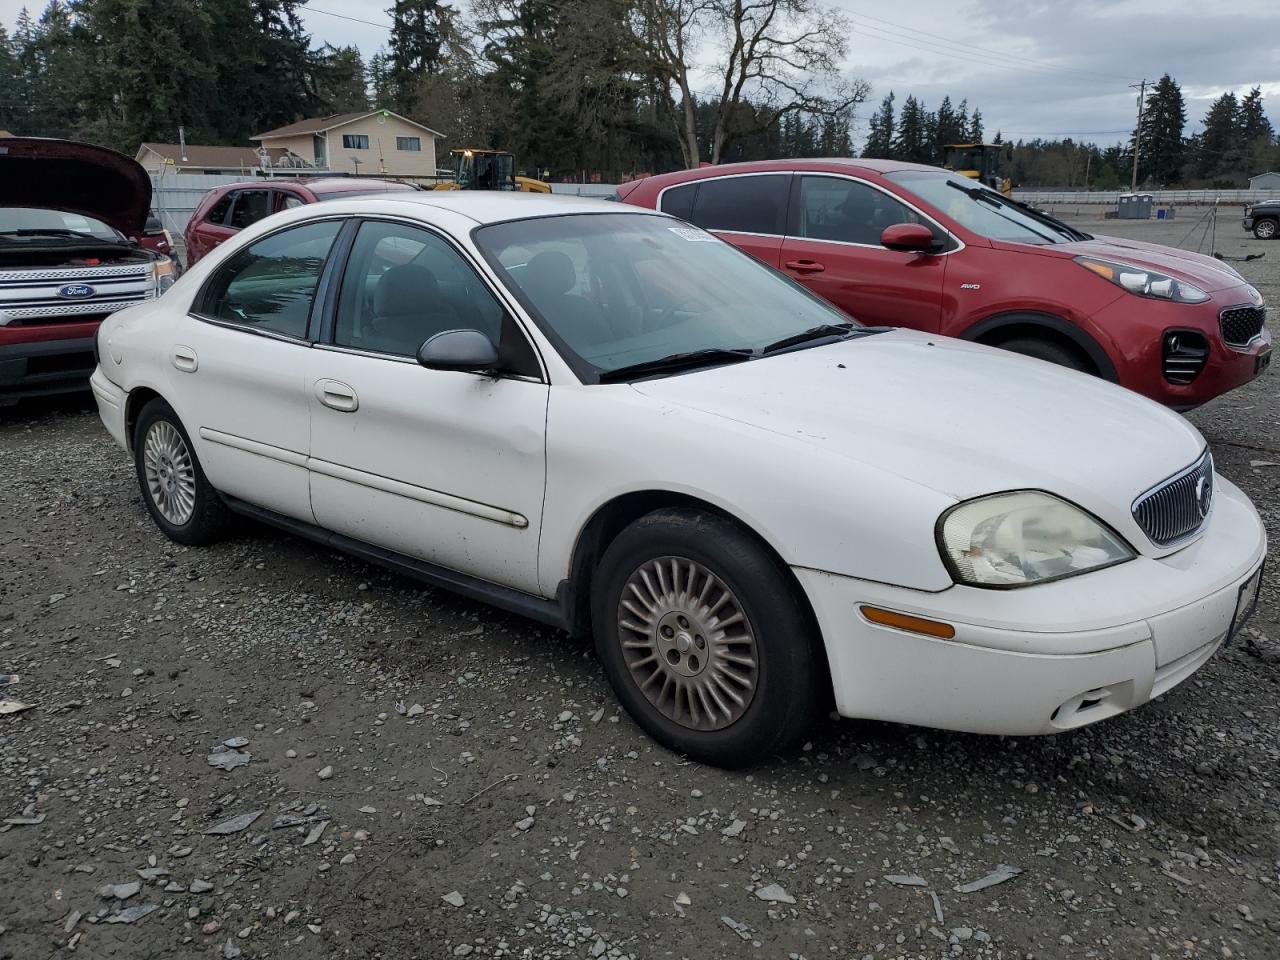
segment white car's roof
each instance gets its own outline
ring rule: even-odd
[[[632,213],[653,215],[654,211],[607,200],[569,196],[500,191],[424,191],[416,193],[381,194],[344,201],[327,201],[325,207],[342,202],[345,209],[369,208],[385,211],[393,207],[407,213],[406,206],[427,206],[453,211],[482,224],[534,217],[581,213]]]

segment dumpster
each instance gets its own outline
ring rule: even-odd
[[[1118,199],[1116,212],[1118,219],[1151,219],[1154,197],[1150,194],[1123,194]]]

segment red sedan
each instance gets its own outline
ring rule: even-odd
[[[413,191],[420,188],[407,182],[367,178],[302,178],[257,180],[220,186],[210,190],[203,196],[187,225],[184,236],[188,267],[242,229],[276,212],[329,199],[346,198],[383,193]]]
[[[1257,377],[1269,364],[1271,345],[1262,295],[1228,264],[1206,256],[1141,241],[1089,235],[955,174],[933,167],[889,161],[828,159],[757,162],[710,167],[652,177],[621,186],[618,200],[671,213],[713,232],[794,279],[865,324],[908,327],[997,346],[1101,376],[1177,409],[1192,408]]]

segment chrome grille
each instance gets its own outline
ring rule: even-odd
[[[1225,307],[1220,313],[1220,326],[1224,342],[1231,346],[1245,347],[1260,336],[1264,328],[1266,311],[1265,307],[1245,306]]]
[[[1198,530],[1210,512],[1213,496],[1213,456],[1206,450],[1202,457],[1189,467],[1139,496],[1133,503],[1132,513],[1137,523],[1154,543],[1160,546],[1167,546],[1186,538]]]

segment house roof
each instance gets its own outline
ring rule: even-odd
[[[14,135],[10,131],[0,128],[0,137],[11,137]]]
[[[145,142],[140,145],[137,158],[141,162],[145,152],[151,152],[165,159],[171,159],[176,166],[212,168],[258,168],[262,162],[257,147],[218,146],[214,145],[185,145]],[[290,152],[282,148],[267,148],[267,152],[273,164]]]
[[[323,132],[383,113],[424,130],[436,137],[443,138],[444,135],[422,124],[390,111],[378,109],[363,112],[340,114],[306,119],[251,137],[252,141],[319,133]]]
[[[1268,176],[1280,176],[1280,172],[1276,171],[1264,171],[1264,172],[1248,178],[1250,181]]]

